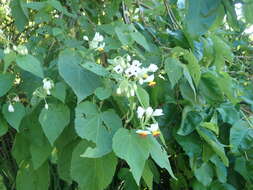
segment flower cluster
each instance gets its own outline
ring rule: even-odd
[[[26,46],[21,45],[15,46],[14,44],[13,49],[13,50],[17,52],[18,54],[23,55],[27,55],[28,53],[28,48],[27,50]],[[9,46],[4,49],[4,54],[8,54],[12,52],[10,51],[12,51],[10,47]]]
[[[9,113],[10,112],[14,112],[15,110],[13,104],[13,103],[18,102],[20,102],[20,100],[18,96],[16,96],[11,100],[13,101],[10,101],[8,108]]]
[[[142,129],[137,130],[136,133],[144,137],[151,134],[151,135],[155,136],[155,137],[160,135],[160,132],[159,127],[157,122],[153,122],[152,124],[149,124],[149,122],[152,117],[161,116],[163,115],[163,110],[161,109],[157,109],[153,110],[151,107],[145,108],[139,106],[137,109],[137,117],[140,119],[141,123]],[[154,118],[153,121],[155,121]],[[150,127],[147,127],[148,126]]]
[[[49,108],[48,104],[46,100],[46,97],[49,95],[51,95],[51,91],[54,87],[54,83],[51,79],[47,78],[44,78],[42,82],[43,82],[43,86],[39,88],[34,91],[33,95],[38,97],[42,99],[44,99],[45,105],[45,109],[48,109]]]
[[[94,37],[90,42],[89,39],[87,36],[83,36],[83,40],[88,41],[89,41],[89,48],[92,49],[100,51],[103,51],[105,46],[104,38],[100,33],[96,32]]]
[[[150,64],[149,67],[143,67],[141,62],[137,60],[132,60],[130,56],[128,55],[127,55],[123,57],[117,57],[112,60],[113,68],[113,72],[114,72],[120,76],[120,82],[118,90],[117,88],[117,93],[119,94],[126,93],[128,97],[129,96],[133,96],[135,95],[134,91],[136,90],[137,86],[136,87],[136,82],[142,85],[147,82],[149,86],[153,86],[156,84],[154,80],[154,74],[152,74],[158,70],[158,66],[154,64]]]

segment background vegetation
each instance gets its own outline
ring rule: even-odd
[[[78,190],[128,189],[219,190],[253,190],[253,127],[252,40],[249,28],[253,22],[253,0],[112,0],[44,0],[39,1],[13,0],[0,0],[0,142],[0,190]],[[134,63],[145,73],[137,76],[130,68],[130,73],[122,69]],[[164,114],[148,115],[147,108],[152,108],[158,112],[162,109]],[[150,132],[145,128],[158,122],[159,128]],[[144,111],[141,116],[141,107]]]

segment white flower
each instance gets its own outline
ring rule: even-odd
[[[163,112],[163,110],[161,109],[155,109],[152,115],[153,116],[159,116],[164,115]]]
[[[114,67],[113,70],[117,73],[119,74],[123,72],[123,67],[120,65],[118,65]]]
[[[139,67],[141,66],[141,63],[137,60],[133,60],[132,62],[132,66]]]
[[[151,132],[146,130],[138,130],[135,132],[141,136],[145,137],[150,134],[151,134]]]
[[[14,102],[19,102],[20,100],[18,96],[15,96],[13,99]]]
[[[100,44],[96,41],[92,41],[89,43],[89,47],[92,49],[97,49],[98,48],[98,44]]]
[[[14,112],[15,110],[12,104],[10,103],[8,107],[8,111],[10,112]]]
[[[159,129],[158,123],[153,123],[155,124],[151,124],[149,128],[146,128],[151,132],[158,131]]]
[[[48,109],[49,107],[47,103],[45,103],[45,109],[49,110]]]
[[[155,124],[151,124],[149,128],[147,128],[152,134],[154,137],[159,136],[161,133],[159,129],[158,123],[153,123]]]
[[[88,41],[89,41],[89,38],[87,36],[83,36],[83,40]]]
[[[150,75],[143,81],[148,83],[154,81],[154,75]]]
[[[150,64],[148,68],[149,72],[156,72],[158,69],[157,65],[153,64]]]
[[[130,91],[130,95],[133,96],[135,95],[135,93],[134,89],[131,89]]]
[[[145,112],[145,109],[139,106],[137,109],[137,116],[138,118],[142,118]]]
[[[148,107],[145,111],[145,112],[147,116],[147,117],[151,117],[153,113],[153,109],[150,107]]]
[[[127,54],[126,58],[129,63],[131,61],[131,57]]]
[[[99,32],[96,32],[94,37],[92,41],[102,42],[104,39],[105,38],[101,35],[100,34]]]
[[[43,78],[43,87],[46,91],[49,96],[51,94],[50,91],[53,87],[54,86],[51,80],[45,78],[44,80]]]
[[[133,76],[134,75],[133,72],[132,68],[130,67],[126,69],[125,72],[126,76],[129,77]]]
[[[122,92],[120,88],[117,88],[116,92],[119,96]]]
[[[9,54],[11,51],[12,50],[8,47],[4,49],[4,54]]]

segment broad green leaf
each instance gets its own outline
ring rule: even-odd
[[[76,111],[75,128],[78,135],[82,138],[86,139],[95,143],[95,147],[88,147],[86,151],[82,155],[82,157],[97,158],[107,154],[112,151],[112,138],[114,134],[118,128],[123,127],[120,119],[114,111],[110,110],[100,113],[97,109],[96,105],[95,105],[90,102],[83,102],[76,107]]]
[[[131,172],[130,173],[129,169],[125,168],[121,168],[118,174],[118,176],[122,181],[123,179],[125,183],[124,184],[124,189],[127,190],[139,190],[139,188],[134,179]]]
[[[86,61],[82,64],[81,65],[82,67],[90,71],[91,72],[95,73],[97,75],[102,76],[104,77],[108,75],[109,73],[101,64],[93,63],[95,62]]]
[[[196,86],[198,86],[201,75],[200,65],[199,65],[198,61],[192,52],[186,52],[188,53],[184,54],[184,60],[185,58],[188,62],[187,67],[191,76],[192,77],[194,81]]]
[[[32,168],[31,164],[27,163],[23,163],[21,167],[18,171],[16,180],[16,184],[17,190],[25,190],[29,189],[38,190],[44,190],[49,188],[50,179],[49,168],[48,164],[46,163],[42,166],[39,169],[35,170]]]
[[[101,85],[101,82],[99,76],[83,68],[79,65],[81,62],[81,58],[78,54],[73,51],[69,50],[65,50],[60,53],[60,54],[58,62],[59,72],[60,74],[69,86],[71,87],[78,98],[78,102],[82,101],[84,99],[95,91],[95,89]]]
[[[65,127],[69,124],[70,120],[70,113],[69,108],[65,105],[61,103],[56,103],[52,104],[49,104],[49,108],[47,109],[43,108],[41,112],[39,117],[39,121],[46,136],[51,144],[52,145],[53,145],[55,141],[59,136],[62,132]]]
[[[149,162],[147,161],[145,165],[144,170],[142,176],[146,184],[150,190],[154,189],[153,188],[153,174],[149,166]]]
[[[144,169],[145,163],[148,158],[149,154],[149,146],[146,138],[142,138],[133,131],[130,131],[126,129],[120,128],[115,134],[113,138],[113,150],[116,155],[120,158],[125,160],[128,164],[129,165],[134,178],[138,185]]]
[[[229,139],[231,147],[231,152],[235,154],[239,154],[240,149],[245,150],[249,149],[253,147],[253,129],[249,127],[248,123],[242,120],[237,121],[232,127],[230,131],[230,135]]]
[[[225,166],[227,166],[229,165],[229,161],[225,153],[224,146],[225,145],[223,145],[219,142],[217,138],[212,132],[207,129],[203,128],[197,128],[197,131],[200,136],[211,146],[213,150],[220,158],[223,162]]]
[[[220,114],[223,121],[224,122],[228,123],[232,125],[239,121],[241,117],[241,116],[240,112],[236,109],[234,105],[230,103],[224,103],[219,105],[221,106],[218,108],[217,109],[218,113]]]
[[[27,12],[27,11],[23,4],[26,3],[22,0],[12,0],[10,4],[12,16],[15,18],[15,24],[17,28],[20,32],[24,30],[27,23],[28,23]]]
[[[136,43],[137,43],[142,46],[145,50],[150,52],[151,50],[148,43],[146,39],[140,32],[136,31],[134,32],[132,32],[131,35],[132,39],[134,39]]]
[[[150,139],[149,137],[150,149],[150,154],[152,158],[155,162],[156,164],[162,168],[166,169],[173,178],[176,179],[176,178],[172,170],[168,156],[166,151],[158,142],[155,138],[151,137]]]
[[[212,131],[217,135],[219,134],[219,128],[217,124],[210,122],[204,122],[200,124],[201,126],[206,128]]]
[[[140,86],[138,86],[136,92],[137,97],[142,107],[146,108],[149,107],[149,100],[150,102],[149,98],[149,94],[145,91],[147,90],[144,89]]]
[[[190,107],[185,107],[182,114],[182,118],[180,127],[177,132],[177,134],[184,136],[188,135],[189,134],[195,130],[200,124],[202,121],[202,116],[198,113],[200,112],[195,111]]]
[[[110,88],[102,87],[98,87],[95,91],[95,95],[99,98],[97,99],[104,100],[110,97],[112,93],[112,89]]]
[[[216,176],[217,174],[218,180],[222,183],[226,183],[227,181],[227,170],[225,166],[218,157],[219,156],[214,156],[211,158],[211,162],[215,165]]]
[[[20,103],[16,103],[12,106],[14,107],[14,112],[9,112],[8,109],[9,104],[4,104],[3,108],[2,109],[3,114],[6,120],[12,127],[18,131],[19,131],[19,127],[24,116],[25,116],[26,112],[25,107]]]
[[[210,190],[237,190],[235,187],[230,184],[226,183],[220,183],[217,181],[210,186]]]
[[[132,38],[131,33],[133,33],[134,28],[133,25],[126,25],[128,24],[124,25],[122,23],[122,25],[115,27],[115,32],[122,45],[130,45],[134,43],[132,42],[134,42]]]
[[[206,187],[196,180],[193,182],[193,190],[207,190],[207,187]]]
[[[196,38],[201,35],[205,34],[214,22],[215,21],[218,14],[217,8],[218,9],[220,4],[220,0],[204,0],[206,1],[198,0],[190,0],[188,3],[188,7],[185,20],[186,30],[187,32],[192,38]]]
[[[172,86],[172,88],[175,86],[183,75],[183,69],[180,62],[177,59],[173,58],[167,58],[165,62],[165,70],[169,78],[170,82]]]
[[[26,55],[22,56],[18,56],[16,60],[17,65],[22,69],[35,75],[41,78],[44,78],[43,69],[38,59],[35,57],[31,55]]]
[[[14,75],[7,73],[9,74],[0,74],[0,87],[1,85],[0,92],[0,97],[5,95],[11,88],[13,84],[15,77]]]
[[[189,72],[188,68],[185,66],[183,68],[183,74],[185,78],[188,82],[190,86],[191,87],[194,94],[196,100],[196,91],[195,87],[193,83],[192,77]]]
[[[194,171],[194,173],[199,182],[203,184],[205,186],[207,186],[211,184],[213,177],[213,170],[210,164],[206,163],[203,163],[199,168],[195,168]]]
[[[4,135],[8,132],[8,124],[7,123],[2,116],[1,114],[0,116],[0,137]]]
[[[76,147],[72,155],[71,168],[71,175],[72,179],[78,183],[80,188],[80,190],[87,190],[85,189],[94,190],[104,190],[111,182],[115,172],[117,163],[117,159],[114,155],[113,153],[108,154],[100,158],[84,158],[79,156],[86,150],[86,149],[89,145],[87,141],[86,140],[82,140]]]
[[[251,0],[244,0],[243,4],[242,5],[242,11],[247,23],[253,24],[253,12],[252,14],[253,6],[253,1]]]
[[[58,99],[64,103],[65,102],[66,92],[66,85],[64,83],[60,82],[59,82],[57,83],[56,83],[54,87],[51,91],[52,96],[53,96]]]

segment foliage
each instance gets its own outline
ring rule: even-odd
[[[253,186],[253,130],[252,37],[244,31],[252,24],[252,0],[113,0],[95,0],[91,1],[73,0],[44,0],[40,1],[14,0],[1,0],[0,5],[0,106],[0,154],[0,189],[35,190],[45,189],[60,190],[146,189],[201,190],[229,190],[240,189],[251,190]]]

